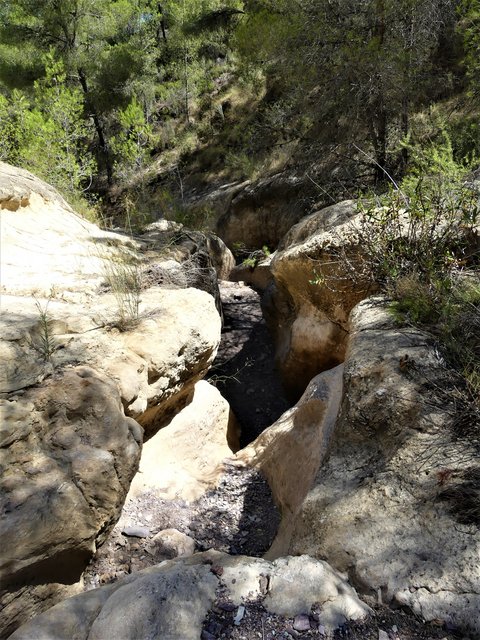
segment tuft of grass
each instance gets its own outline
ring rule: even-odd
[[[141,272],[139,262],[137,258],[125,252],[125,253],[104,259],[104,275],[107,283],[115,298],[117,309],[117,319],[115,324],[120,330],[124,331],[133,327],[137,324],[139,317],[139,311],[141,288]]]

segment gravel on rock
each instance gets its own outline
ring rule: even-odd
[[[201,637],[205,640],[255,640],[298,640],[302,639],[359,640],[456,640],[463,637],[445,631],[442,627],[428,624],[401,610],[393,610],[383,605],[378,605],[370,598],[364,598],[374,611],[373,615],[360,622],[349,622],[332,633],[319,623],[320,607],[314,605],[310,611],[291,618],[270,613],[262,604],[262,598],[245,601],[243,614],[239,624],[235,624],[238,607],[229,607],[228,595],[224,587],[218,587],[217,598],[204,623]]]

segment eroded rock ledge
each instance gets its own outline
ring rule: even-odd
[[[476,444],[453,429],[458,407],[458,379],[441,358],[434,340],[425,332],[396,324],[384,299],[367,299],[355,307],[349,321],[349,338],[343,373],[343,396],[335,379],[341,368],[321,374],[311,382],[301,401],[238,456],[265,471],[283,516],[280,531],[268,555],[275,558],[284,553],[305,554],[326,560],[346,574],[363,593],[374,593],[385,602],[407,605],[425,621],[439,620],[476,638],[480,632],[480,566],[480,533],[477,522],[467,519],[461,508],[461,493],[472,492],[467,478],[480,471]],[[340,412],[335,424],[335,409],[340,403]]]
[[[344,384],[345,392],[338,421],[333,435],[328,458],[319,470],[314,483],[302,505],[289,548],[290,553],[305,553],[325,559],[338,569],[347,572],[358,586],[382,593],[384,600],[409,606],[426,621],[440,619],[477,637],[480,632],[480,533],[477,522],[465,520],[461,505],[445,499],[447,485],[457,486],[457,499],[465,472],[479,472],[480,463],[475,443],[455,431],[454,420],[457,415],[458,381],[440,357],[434,341],[428,333],[397,325],[382,299],[364,301],[354,309],[350,321],[350,338],[345,364]]]

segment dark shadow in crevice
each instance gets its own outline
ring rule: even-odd
[[[262,315],[258,293],[244,287],[244,294],[235,296],[223,301],[225,323],[222,332],[222,341],[215,361],[208,378],[227,400],[241,427],[240,447],[244,447],[252,441],[266,428],[275,422],[291,405],[282,386],[274,361],[275,357],[273,340]]]

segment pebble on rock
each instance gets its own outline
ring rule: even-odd
[[[121,532],[125,536],[141,538],[148,538],[151,534],[150,529],[145,527],[137,526],[129,526],[123,528]]]
[[[310,630],[310,621],[308,615],[302,614],[301,615],[297,615],[294,620],[293,627],[296,631],[306,631]]]

